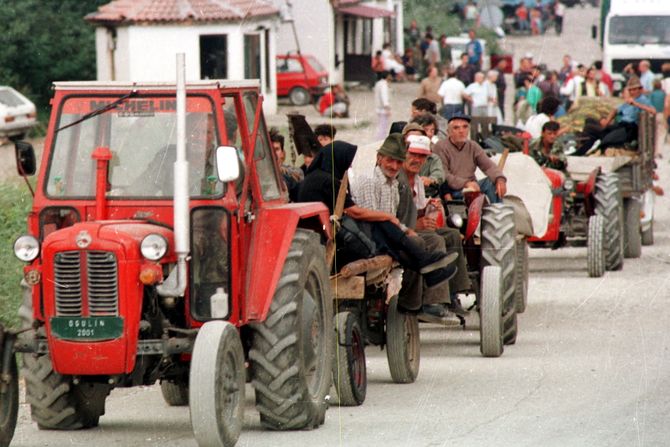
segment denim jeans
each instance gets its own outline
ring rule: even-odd
[[[478,181],[481,192],[487,196],[490,203],[500,203],[502,200],[497,196],[495,184],[487,177]],[[463,195],[462,190],[453,189],[449,187],[446,182],[441,186],[440,194],[443,198],[445,194],[450,194],[454,199],[459,200],[463,199]]]
[[[445,104],[440,111],[441,116],[448,120],[454,115],[458,113],[464,113],[464,108],[463,104]]]

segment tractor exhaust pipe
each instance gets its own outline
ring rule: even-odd
[[[189,183],[188,177],[189,169],[188,162],[186,158],[186,98],[185,75],[185,54],[180,52],[177,56],[177,70],[176,77],[177,81],[176,98],[177,132],[176,159],[174,166],[174,215],[175,251],[177,255],[177,267],[170,274],[165,282],[157,286],[158,294],[165,297],[172,297],[183,296],[187,286],[187,268],[186,261],[189,254],[189,191],[188,187]]]

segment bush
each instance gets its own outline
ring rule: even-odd
[[[25,186],[5,184],[0,184],[0,239],[1,243],[0,254],[0,321],[8,327],[18,327],[17,311],[21,301],[20,283],[23,273],[23,264],[14,255],[13,244],[16,238],[26,232],[26,218],[32,203],[32,199]]]

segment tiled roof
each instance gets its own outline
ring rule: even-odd
[[[278,14],[278,9],[273,5],[272,0],[114,0],[109,3],[99,7],[97,11],[86,16],[86,20],[96,23],[109,23],[184,22],[193,22],[237,21],[259,16],[270,16]]]
[[[338,7],[350,6],[355,5],[361,2],[361,0],[332,0],[333,6],[337,8]]]

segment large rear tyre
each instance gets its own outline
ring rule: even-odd
[[[529,278],[529,263],[528,259],[529,255],[529,250],[526,238],[516,239],[516,248],[515,291],[515,309],[517,314],[525,312],[527,305],[528,288]]]
[[[642,239],[640,225],[640,219],[641,205],[639,201],[633,198],[629,199],[626,199],[624,203],[624,213],[625,217],[624,224],[624,256],[627,258],[639,258],[641,255],[641,251]]]
[[[648,228],[645,230],[641,232],[641,244],[644,246],[650,246],[654,244],[654,236],[653,223],[653,219],[652,219]]]
[[[392,379],[396,383],[413,383],[416,379],[418,375],[420,366],[420,345],[419,328],[417,316],[413,314],[403,313],[398,310],[398,296],[392,297],[388,306],[386,328],[387,358]]]
[[[519,274],[516,261],[517,260],[516,231],[513,208],[502,204],[494,204],[484,208],[481,231],[482,266],[500,266],[501,296],[502,335],[504,344],[512,344],[516,339],[517,330],[516,307],[516,290],[517,278]]]
[[[587,251],[587,261],[588,273],[590,277],[601,277],[605,271],[605,262],[604,227],[603,216],[599,215],[594,215],[589,218],[588,228]]]
[[[338,395],[340,406],[355,406],[360,405],[365,401],[367,385],[366,364],[364,338],[356,316],[350,312],[340,312],[334,318],[334,323],[336,330],[335,360],[333,364],[333,379]]]
[[[189,389],[188,384],[179,383],[175,383],[167,381],[161,381],[160,385],[163,398],[166,403],[170,406],[185,406],[189,404]]]
[[[245,366],[244,351],[237,329],[231,323],[223,321],[211,321],[204,324],[199,330],[194,345],[189,378],[189,386],[190,416],[195,438],[200,447],[225,447],[232,446],[237,442],[243,425],[245,396]]]
[[[595,192],[594,196],[595,202],[595,213],[603,216],[604,236],[604,240],[606,255],[606,270],[622,270],[624,261],[624,218],[623,201],[620,190],[618,175],[611,173],[599,175],[596,181]]]
[[[11,354],[8,376],[0,378],[0,447],[5,447],[9,446],[14,434],[17,421],[18,409],[18,373],[15,356]],[[0,359],[2,359],[4,350],[2,345],[0,345]],[[0,324],[0,334],[5,330]]]
[[[324,247],[320,243],[320,237],[312,231],[297,229],[289,251],[266,320],[253,326],[252,346],[248,356],[251,363],[252,383],[255,389],[256,406],[260,413],[262,426],[279,430],[314,428],[324,423],[327,405],[326,398],[332,384],[332,366],[334,342],[332,301]]]
[[[503,331],[501,289],[501,268],[498,266],[487,266],[483,268],[481,280],[481,292],[479,297],[480,331],[480,349],[483,356],[488,357],[498,357],[502,355],[504,349],[503,340]]]
[[[25,379],[26,391],[26,400],[30,405],[32,418],[37,424],[40,429],[48,429],[67,430],[91,428],[98,425],[100,416],[105,413],[105,401],[111,390],[111,386],[105,383],[83,382],[74,385],[70,376],[63,376],[55,372],[49,355],[25,354],[23,358],[22,372]],[[29,287],[22,282],[23,296],[23,301],[18,312],[23,328],[32,326],[32,295]]]

